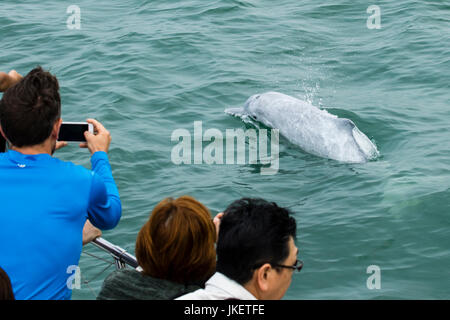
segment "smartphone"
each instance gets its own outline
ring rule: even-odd
[[[84,132],[87,131],[94,133],[93,126],[92,124],[85,122],[63,122],[60,128],[58,139],[58,141],[77,142],[85,142]]]

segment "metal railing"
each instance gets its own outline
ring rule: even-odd
[[[92,294],[95,299],[98,295],[98,291],[91,287],[91,283],[104,273],[113,265],[115,265],[116,269],[124,269],[128,266],[133,268],[139,272],[142,272],[142,268],[138,264],[137,260],[134,256],[130,254],[124,249],[100,237],[90,242],[90,244],[107,253],[111,255],[113,261],[109,261],[100,256],[84,250],[81,253],[94,258],[105,263],[106,265],[101,271],[90,277],[90,279],[84,278],[80,273],[80,281],[81,279],[83,284],[87,287]]]
[[[115,264],[117,269],[123,269],[128,265],[138,270],[140,269],[136,258],[132,255],[122,248],[118,246],[111,243],[103,238],[99,237],[92,241],[91,243],[97,247],[109,253],[114,258]]]

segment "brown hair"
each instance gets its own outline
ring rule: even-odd
[[[11,284],[10,279],[5,271],[0,267],[0,300],[15,300]]]
[[[149,219],[139,232],[136,243],[136,256],[139,264],[143,269],[143,273],[150,276],[185,284],[202,283],[208,279],[215,271],[216,259],[215,247],[216,233],[209,210],[202,204],[190,196],[183,196],[177,199],[167,198],[161,201],[153,210]]]
[[[20,81],[5,92],[0,102],[0,120],[3,132],[12,145],[18,147],[38,145],[43,142],[50,136],[55,122],[61,116],[61,103],[58,80],[53,75],[39,67],[31,71]],[[2,141],[0,147],[4,148]]]

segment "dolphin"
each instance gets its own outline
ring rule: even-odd
[[[310,103],[278,92],[268,92],[260,94],[255,94],[247,100],[243,108],[229,108],[224,111],[234,116],[238,116],[244,120],[251,119],[258,121],[271,128],[279,130],[280,134],[292,143],[297,145],[306,152],[321,157],[348,163],[364,163],[377,157],[379,153],[376,146],[365,134],[361,132],[351,120],[338,117],[314,106]]]

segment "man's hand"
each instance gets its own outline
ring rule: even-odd
[[[0,72],[0,92],[3,92],[13,86],[20,81],[23,77],[18,73],[14,70],[12,70],[7,74],[4,72]]]
[[[213,222],[215,226],[216,230],[216,242],[217,242],[219,234],[220,224],[224,214],[225,213],[221,212],[214,217]]]
[[[58,150],[68,145],[69,144],[65,141],[57,141],[55,146],[55,150]]]
[[[107,153],[112,139],[110,133],[104,127],[101,123],[94,119],[87,119],[87,122],[93,124],[95,134],[89,133],[91,132],[85,131],[84,134],[86,139],[86,143],[80,143],[80,148],[88,148],[92,155],[93,154],[98,151],[103,151]]]
[[[8,82],[8,74],[4,73],[5,72],[0,72],[0,92],[2,92],[6,91],[6,87]]]
[[[102,234],[101,230],[95,227],[91,224],[89,220],[86,220],[86,222],[83,228],[83,237],[82,244],[84,245],[94,240],[102,235]]]

